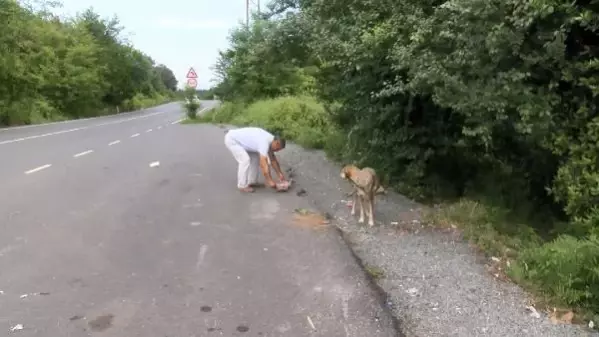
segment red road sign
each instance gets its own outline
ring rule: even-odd
[[[196,79],[198,77],[197,74],[193,68],[194,67],[191,67],[188,72],[186,76],[186,78],[191,79]]]
[[[188,86],[194,88],[198,87],[197,86],[197,80],[193,78],[188,78],[187,83]]]

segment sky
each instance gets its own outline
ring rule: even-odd
[[[185,85],[188,70],[193,67],[198,76],[198,89],[207,89],[213,86],[215,77],[210,68],[215,64],[219,50],[227,49],[229,31],[245,20],[245,0],[172,0],[168,1],[114,0],[61,0],[62,8],[54,10],[57,14],[74,15],[90,7],[102,17],[111,17],[116,15],[124,29],[122,33],[138,49],[152,57],[156,63],[163,63],[173,71],[179,82],[180,88]]]

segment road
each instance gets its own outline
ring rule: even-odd
[[[207,336],[307,336],[346,337],[395,336],[391,321],[368,286],[364,275],[335,231],[325,226],[312,226],[303,219],[298,220],[295,210],[309,207],[305,197],[262,189],[253,194],[242,194],[235,189],[236,163],[223,145],[223,130],[210,125],[180,125],[183,113],[179,105],[174,103],[128,114],[62,123],[0,130],[0,177],[1,181],[0,208],[0,335],[31,336],[184,337]],[[204,101],[204,107],[214,106],[216,102]]]

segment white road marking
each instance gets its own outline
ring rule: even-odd
[[[115,140],[117,141],[114,141],[108,144],[108,146],[116,145],[117,144],[121,142],[120,140]]]
[[[153,131],[153,129],[149,129],[145,131],[148,132],[146,133],[151,132]]]
[[[201,222],[192,222],[191,221],[190,226],[197,227],[195,226],[200,226],[201,224]]]
[[[132,138],[136,137],[140,135],[141,134],[137,133],[132,135],[131,134],[131,138]]]
[[[157,162],[153,162],[149,164],[149,167],[158,167],[160,165],[159,161],[155,161]]]
[[[78,157],[89,154],[93,152],[93,150],[86,150],[88,151],[81,152],[74,155],[73,157],[77,158]]]
[[[0,257],[2,257],[6,255],[8,253],[16,249],[18,247],[13,245],[9,245],[1,249],[0,250]],[[2,294],[1,292],[0,294]]]
[[[70,129],[53,132],[36,135],[2,141],[1,140],[0,145],[2,145],[34,139],[51,136],[79,131],[84,130],[95,127],[109,125],[124,123],[125,122],[145,118],[150,117],[155,115],[165,113],[163,112],[158,112],[156,113],[150,114],[132,118],[99,124],[88,126]]]
[[[51,167],[51,164],[47,164],[42,166],[41,166],[25,172],[25,174],[29,174],[37,172],[47,168]]]
[[[163,127],[161,126],[159,126],[158,125],[157,130],[159,130]]]
[[[157,113],[153,113],[141,116],[129,118],[127,119],[110,122],[98,124],[93,126],[101,126],[117,124],[134,120],[145,118],[161,114],[165,113],[163,112],[155,112]]]
[[[180,123],[186,119],[187,118],[183,118],[178,120],[177,120],[173,122],[171,122],[171,125],[174,125]],[[197,113],[198,115],[210,109],[214,108],[212,105],[211,107],[207,107],[201,110]]]
[[[183,205],[183,208],[194,208],[203,207],[203,203],[200,202],[200,199],[198,199],[198,202],[193,204],[187,204]]]
[[[24,328],[23,324],[18,324],[16,325],[12,327],[11,326],[10,332],[13,332],[23,330]]]
[[[26,140],[33,139],[50,136],[67,133],[82,130],[87,128],[88,127],[85,127],[81,128],[77,128],[59,131],[58,132],[46,133],[44,134],[25,137],[14,139],[4,141],[0,142],[0,145],[8,144],[22,141]]]
[[[204,244],[200,247],[200,250],[198,254],[196,265],[196,270],[198,270],[199,271],[202,264],[203,264],[205,257],[205,255],[208,249],[208,246]]]

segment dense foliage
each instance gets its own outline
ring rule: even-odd
[[[47,5],[34,7],[14,0],[0,0],[0,125],[30,124],[45,121],[87,117],[144,107],[168,101],[176,89],[177,81],[172,71],[164,65],[156,65],[151,58],[128,44],[119,36],[121,30],[117,19],[107,20],[101,18],[90,9],[73,18],[61,19],[46,9]]]
[[[438,1],[410,0],[274,0],[268,13],[258,16],[249,27],[240,27],[230,35],[231,47],[221,53],[215,68],[221,79],[214,92],[238,110],[286,95],[313,95],[327,108],[322,110],[336,131],[332,139],[345,159],[375,167],[391,182],[410,195],[446,201],[450,198],[462,198],[461,205],[474,205],[464,221],[477,223],[472,237],[495,232],[493,252],[515,259],[510,273],[519,281],[541,287],[545,294],[564,304],[599,312],[599,159],[599,116],[597,110],[599,87],[599,19],[597,1],[531,0],[460,0]],[[501,238],[519,243],[499,249],[496,244]],[[473,218],[477,204],[488,210],[486,214]],[[229,114],[239,121],[241,113],[251,117],[250,111]],[[295,115],[300,122],[306,119],[301,113]],[[287,113],[280,110],[280,118],[285,120]],[[256,119],[244,122],[265,123]],[[501,221],[492,217],[501,213]]]

